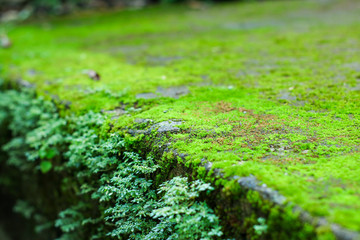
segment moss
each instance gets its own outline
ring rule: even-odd
[[[213,181],[212,171],[206,173],[200,159],[213,163],[212,168],[220,168],[225,177],[253,175],[260,180],[315,216],[325,217],[328,221],[356,231],[360,231],[359,205],[360,171],[358,167],[360,113],[358,36],[360,29],[358,18],[359,2],[348,1],[323,3],[306,1],[297,2],[235,3],[220,5],[198,12],[181,7],[151,8],[135,11],[89,13],[43,21],[36,20],[22,25],[12,26],[3,26],[14,43],[11,49],[1,50],[0,59],[3,77],[12,81],[22,79],[35,85],[38,94],[54,101],[62,108],[62,114],[79,114],[92,110],[96,112],[123,108],[128,112],[104,123],[104,133],[108,130],[120,132],[131,141],[139,141],[145,150],[153,147],[153,136],[129,137],[126,129],[140,127],[134,122],[136,118],[151,119],[155,122],[178,119],[182,121],[179,132],[166,134],[166,139],[171,140],[171,150],[189,155],[184,161],[184,165],[194,167],[199,176]],[[162,97],[151,99],[136,99],[136,94],[156,91],[158,87],[166,88],[175,86],[188,86],[190,93],[177,99]],[[83,69],[93,69],[101,75],[101,81],[93,81],[83,73]],[[166,165],[173,164],[171,152],[161,160]],[[150,128],[145,124],[141,129]]]
[[[324,236],[333,236],[329,230],[316,234],[314,227],[311,225],[300,221],[297,214],[290,205],[284,208],[277,206],[261,197],[257,191],[247,190],[242,189],[236,181],[225,182],[226,185],[222,185],[222,188],[218,188],[217,192],[213,193],[209,201],[216,210],[216,213],[222,217],[223,228],[226,235],[240,237],[247,239],[320,239]],[[261,217],[265,219],[268,229],[266,233],[259,235],[255,233],[254,226],[258,224],[258,218]]]

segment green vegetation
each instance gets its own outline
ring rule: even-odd
[[[225,4],[199,11],[193,11],[184,6],[151,8],[135,11],[91,13],[52,19],[47,22],[35,21],[17,26],[4,26],[13,42],[13,48],[1,50],[2,76],[10,86],[20,79],[34,85],[37,94],[47,100],[52,100],[60,110],[61,120],[70,117],[88,118],[100,130],[98,137],[108,131],[128,141],[134,141],[135,149],[153,153],[155,163],[163,166],[162,172],[172,175],[171,166],[184,163],[194,176],[223,187],[230,195],[235,194],[233,176],[245,177],[252,175],[261,182],[286,197],[286,202],[298,205],[316,217],[324,217],[327,221],[354,231],[360,231],[360,174],[359,163],[360,75],[359,42],[360,24],[358,18],[359,2],[346,0],[342,1],[291,1]],[[64,151],[53,147],[62,144],[62,139],[55,138],[41,146],[29,155],[34,159],[43,159],[36,166],[43,172],[51,171],[57,164],[51,160]],[[180,122],[175,132],[157,133],[154,124],[169,120]],[[55,126],[66,127],[62,121],[50,116],[45,119],[51,127],[46,127],[45,136],[56,136]],[[105,167],[112,162],[92,161],[86,163],[73,152],[68,152],[69,164],[99,164]],[[165,97],[164,92],[185,86],[190,92],[178,98]],[[93,69],[101,75],[100,81],[94,81],[84,74],[85,69]],[[84,130],[77,144],[94,136]],[[22,143],[14,138],[5,148],[10,149]],[[108,118],[102,122],[95,116],[102,111]],[[141,98],[141,93],[153,93],[150,98]],[[250,221],[253,226],[259,224],[255,215]],[[329,229],[317,229],[318,234],[327,234]],[[266,221],[270,234],[274,230],[270,222]],[[211,163],[211,169],[205,170],[204,162]],[[43,138],[34,132],[34,139]],[[79,125],[70,126],[73,132]],[[167,176],[157,176],[157,181]],[[216,172],[223,174],[223,179],[218,176]],[[85,115],[92,110],[94,115]]]
[[[109,236],[113,239],[212,239],[222,235],[218,218],[206,204],[198,201],[201,192],[213,190],[210,185],[198,180],[189,183],[185,177],[176,177],[157,186],[153,184],[151,178],[160,166],[155,164],[151,157],[144,159],[138,154],[125,151],[132,145],[116,134],[101,138],[97,133],[105,118],[101,115],[90,112],[79,117],[72,116],[64,119],[59,117],[53,104],[40,98],[35,100],[33,94],[9,91],[0,93],[0,123],[8,122],[13,139],[2,147],[8,155],[8,160],[1,164],[21,177],[22,181],[9,178],[10,174],[1,177],[0,182],[9,189],[17,189],[23,185],[29,189],[25,191],[12,193],[19,199],[14,209],[36,223],[36,230],[45,240],[50,237],[43,232],[57,228],[63,233],[56,239],[105,239]],[[38,180],[40,185],[33,184]],[[45,182],[51,179],[50,183]]]
[[[254,227],[256,234],[261,235],[262,235],[267,232],[268,225],[267,227],[266,222],[267,221],[263,218],[258,218],[258,223],[259,223],[258,225],[254,225]]]

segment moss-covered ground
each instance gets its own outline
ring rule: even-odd
[[[77,15],[51,19],[33,20],[22,25],[2,24],[14,45],[8,49],[0,49],[1,77],[15,81],[21,79],[34,85],[38,93],[63,105],[62,114],[81,113],[89,110],[106,112],[110,115],[120,109],[127,113],[111,118],[112,130],[125,133],[132,128],[139,128],[139,119],[150,119],[155,123],[171,120],[181,120],[180,131],[168,134],[164,142],[171,143],[170,148],[186,155],[185,163],[194,167],[201,176],[211,178],[212,170],[207,173],[201,161],[211,162],[213,169],[221,169],[224,177],[253,175],[260,181],[286,197],[287,201],[295,203],[313,215],[324,217],[329,221],[351,230],[360,231],[360,41],[360,3],[356,1],[330,1],[293,1],[238,3],[209,6],[201,10],[194,10],[185,6],[155,7],[139,10],[127,10],[108,12],[85,12]],[[94,81],[84,74],[85,69],[95,70],[101,75],[100,81]],[[164,96],[161,92],[179,91],[186,94],[173,98]],[[225,186],[228,180],[220,180]]]

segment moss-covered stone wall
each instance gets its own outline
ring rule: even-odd
[[[264,218],[268,227],[291,234],[300,238],[312,234],[328,237],[332,233],[338,238],[347,236],[355,240],[360,230],[359,205],[359,107],[359,29],[358,11],[360,7],[358,1],[295,1],[231,3],[206,7],[196,10],[186,6],[165,6],[109,12],[85,12],[70,16],[45,20],[32,20],[22,24],[8,22],[1,25],[7,38],[12,42],[12,46],[1,50],[1,76],[4,83],[34,89],[36,95],[54,103],[60,117],[64,119],[72,115],[81,116],[91,111],[107,117],[100,128],[100,133],[115,133],[128,141],[136,142],[136,152],[144,156],[151,153],[162,169],[154,180],[158,183],[169,180],[173,176],[184,175],[214,184],[216,196],[229,196],[229,206],[239,197],[245,202],[239,205],[245,215],[234,207],[221,206],[222,201],[212,197],[208,202],[223,220],[238,223],[231,231],[244,237],[256,234],[250,225],[266,227],[257,218]],[[46,170],[61,160],[52,158],[53,151],[38,153],[49,158],[39,167]],[[261,205],[269,206],[267,210],[252,206],[247,197],[254,192],[261,195]],[[277,215],[277,211],[281,212],[279,222],[268,220]],[[279,224],[291,218],[295,225]],[[301,209],[300,213],[293,213],[295,209]],[[295,222],[296,216],[302,223]]]

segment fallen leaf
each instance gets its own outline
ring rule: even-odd
[[[192,0],[188,2],[188,5],[190,9],[195,10],[201,10],[205,9],[206,5],[203,3],[199,1],[193,0]]]
[[[100,76],[96,71],[92,70],[84,70],[83,73],[87,75],[88,75],[88,77],[95,81],[99,81],[100,80]]]

